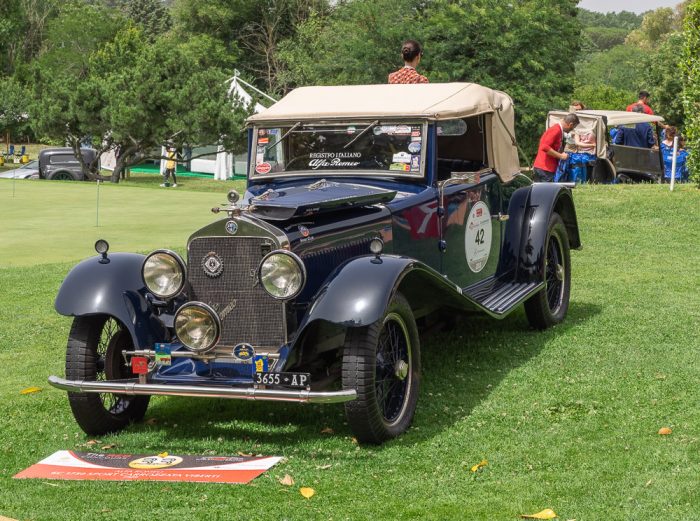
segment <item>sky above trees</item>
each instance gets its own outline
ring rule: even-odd
[[[618,12],[624,10],[636,13],[641,13],[647,11],[656,9],[660,7],[673,7],[681,1],[679,0],[616,0],[614,3],[609,0],[583,0],[579,2],[578,6],[582,8],[594,11],[603,12],[613,11]]]

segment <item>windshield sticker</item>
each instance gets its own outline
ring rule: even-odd
[[[492,228],[490,211],[487,205],[482,201],[478,201],[473,205],[468,217],[467,223],[465,229],[465,254],[468,265],[472,272],[477,273],[481,271],[485,266],[488,260],[490,252],[492,239]]]
[[[351,126],[347,127],[347,134],[351,135],[355,133],[356,132],[356,128],[354,126]]]
[[[270,172],[271,168],[271,167],[270,163],[266,162],[262,162],[262,163],[257,164],[255,168],[255,172],[259,174],[266,174]]]
[[[408,148],[409,152],[415,154],[421,151],[421,143],[419,142],[413,142],[413,141],[409,143]]]
[[[411,154],[410,154],[406,152],[399,152],[393,155],[392,163],[410,163],[411,159]]]
[[[420,155],[415,155],[411,157],[410,170],[413,171],[419,171],[420,169]]]
[[[412,131],[410,127],[405,125],[400,125],[396,127],[395,132],[396,134],[401,135],[410,135]]]
[[[258,142],[258,144],[268,144],[269,142],[269,138],[267,137],[259,137]]]
[[[332,168],[352,168],[356,167],[360,164],[359,161],[348,161],[352,159],[360,159],[362,154],[359,152],[321,152],[308,154],[311,160],[308,166],[314,169],[331,167]]]
[[[406,171],[406,172],[410,171],[410,165],[406,163],[392,163],[389,168],[389,170],[396,171]]]
[[[421,134],[420,130],[418,130],[414,129],[413,131],[412,129],[411,135],[412,137],[416,137],[421,135]]]

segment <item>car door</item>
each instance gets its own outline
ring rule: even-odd
[[[442,272],[450,280],[463,288],[494,275],[498,265],[502,241],[502,223],[500,219],[502,208],[500,182],[494,173],[483,174],[476,173],[464,180],[451,179],[440,183],[440,192],[442,215],[441,233],[442,237]]]

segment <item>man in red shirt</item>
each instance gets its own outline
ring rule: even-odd
[[[626,111],[632,112],[634,107],[641,104],[644,113],[649,115],[653,115],[654,113],[650,106],[649,106],[647,102],[651,95],[645,90],[641,90],[638,97],[638,101],[627,106]]]
[[[576,114],[569,113],[559,122],[553,125],[546,130],[541,137],[536,158],[533,166],[534,174],[534,180],[540,182],[551,182],[554,178],[559,161],[568,159],[568,154],[559,150],[562,150],[563,134],[570,132],[579,124],[579,120]]]
[[[418,73],[416,69],[421,60],[423,53],[420,43],[414,40],[406,40],[402,45],[401,55],[404,61],[404,66],[400,69],[388,75],[388,83],[396,84],[429,83],[428,79],[424,76]]]

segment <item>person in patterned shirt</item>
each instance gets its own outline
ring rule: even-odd
[[[423,52],[420,43],[414,40],[406,40],[402,45],[401,54],[404,61],[404,66],[400,69],[388,75],[388,83],[395,84],[429,83],[429,80],[424,76],[419,74],[416,70],[416,68],[420,62]]]

